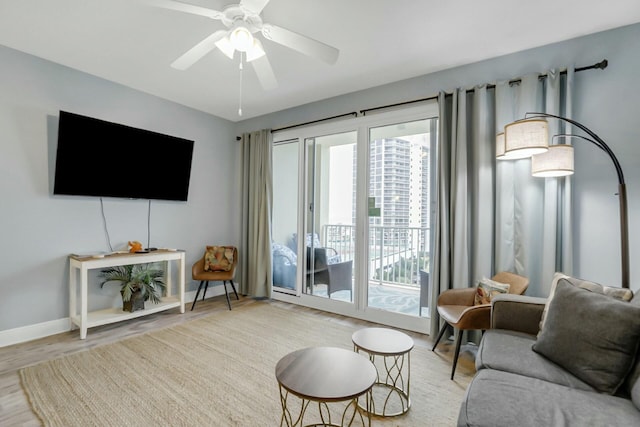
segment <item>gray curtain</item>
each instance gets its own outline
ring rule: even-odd
[[[571,178],[536,178],[531,176],[531,166],[529,158],[515,161],[498,161],[496,167],[497,198],[496,209],[496,271],[512,271],[530,278],[530,284],[526,294],[544,297],[548,296],[553,275],[557,271],[572,274],[573,254],[570,222],[571,214]],[[507,82],[499,82],[496,86],[496,116],[497,132],[502,131],[505,124],[525,116],[526,112],[543,112],[568,117],[572,116],[572,106],[574,71],[573,67],[567,67],[567,77],[562,79],[559,70],[548,70],[546,78],[541,80],[538,74],[523,76],[519,85],[511,85]],[[556,120],[548,120],[550,136],[571,131]],[[568,139],[559,143],[571,143]]]
[[[242,135],[242,223],[242,244],[240,258],[240,263],[242,278],[241,289],[243,294],[255,297],[271,297],[272,284],[271,263],[271,226],[272,204],[272,147],[271,134],[269,130],[262,130]]]
[[[571,272],[572,258],[570,219],[571,188],[569,178],[554,178],[544,179],[531,177],[529,160],[495,161],[495,136],[508,123],[523,117],[526,112],[546,112],[570,117],[574,69],[569,68],[566,79],[561,79],[559,71],[549,70],[547,79],[540,79],[538,74],[523,77],[520,84],[511,84],[507,81],[497,83],[494,89],[483,85],[471,89],[459,88],[451,96],[439,93],[439,106],[440,110],[437,175],[438,179],[437,196],[438,208],[435,221],[432,301],[436,301],[440,293],[448,289],[474,287],[482,277],[490,277],[498,271],[509,271],[529,277],[531,283],[527,295],[547,296],[554,271]],[[430,332],[435,335],[440,327],[437,313],[434,309]],[[550,121],[550,133],[555,134],[563,131],[555,121]]]

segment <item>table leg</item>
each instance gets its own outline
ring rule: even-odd
[[[382,417],[392,417],[404,414],[409,410],[411,405],[410,394],[410,351],[405,353],[387,356],[381,355],[384,367],[383,373],[376,363],[376,354],[362,350],[369,355],[369,359],[376,367],[377,377],[371,392],[371,402],[367,401],[367,413]],[[375,402],[373,398],[373,388],[380,387],[388,389],[386,397],[382,403],[382,409],[376,410]],[[397,396],[396,403],[400,406],[399,411],[392,413],[388,410],[388,406],[393,396]],[[360,353],[361,348],[354,344],[354,352]],[[360,409],[365,410],[364,406],[360,404]],[[405,356],[407,362],[405,370]]]
[[[373,412],[373,388],[371,388],[366,394],[366,410],[368,422],[368,427],[371,427],[371,416]]]
[[[371,413],[370,409],[371,397],[370,393],[372,389],[371,389],[364,394],[365,402],[365,406],[361,407],[359,403],[359,399],[362,395],[349,402],[343,413],[343,415],[340,426],[349,426],[358,425],[355,421],[359,418],[361,426],[371,426]],[[346,414],[352,406],[354,411],[349,415]],[[362,412],[364,412],[366,416],[366,422],[364,417]],[[329,419],[328,425],[333,425]]]
[[[289,392],[281,386],[279,387],[282,411],[280,427],[308,427],[325,426],[330,427],[353,426],[360,425],[364,427],[371,427],[372,421],[372,408],[373,400],[372,389],[370,389],[363,395],[358,398],[350,400],[344,410],[340,424],[336,424],[332,422],[329,403],[321,401],[316,401],[318,408],[318,415],[321,421],[310,424],[304,424],[304,417],[311,401],[300,397],[300,412],[294,417],[288,405]],[[359,406],[358,399],[364,396],[366,403],[366,411],[363,407]]]
[[[83,265],[80,270],[80,302],[81,306],[80,311],[80,339],[86,339],[88,326],[88,272],[87,268]]]
[[[185,256],[183,252],[181,258],[179,259],[178,274],[179,293],[180,301],[180,312],[183,313],[185,312]]]
[[[171,265],[171,261],[166,261],[164,262],[165,266],[165,275],[164,275],[166,287],[165,285],[165,296],[169,298],[172,294],[172,282]]]
[[[302,426],[304,414],[310,402],[310,401],[305,399],[301,399],[301,405],[300,412],[294,421],[293,417],[289,408],[288,409],[287,401],[289,396],[289,392],[281,386],[279,386],[280,390],[280,398],[282,409],[282,414],[281,419],[280,426],[286,425],[288,427]]]
[[[69,312],[70,330],[75,329],[75,324],[73,319],[77,314],[77,269],[70,262],[69,275]]]

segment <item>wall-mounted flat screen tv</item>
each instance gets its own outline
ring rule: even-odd
[[[53,195],[65,195],[187,201],[189,186],[194,141],[119,124],[64,111],[60,111]]]

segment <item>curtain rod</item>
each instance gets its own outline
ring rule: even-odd
[[[357,117],[358,113],[354,111],[355,112],[346,113],[342,114],[321,119],[306,122],[298,124],[288,126],[274,129],[271,130],[272,134],[274,132],[285,130],[317,123],[344,117],[351,116]]]
[[[437,99],[438,97],[436,94],[435,96],[397,103],[391,104],[360,110],[360,114],[364,115],[368,112],[383,109],[399,106],[416,103],[429,101]],[[599,69],[604,70],[608,65],[608,61],[609,60],[605,59],[593,65],[583,67],[575,68],[576,72],[584,71],[594,69]],[[517,78],[509,81],[509,85],[517,84],[521,83],[521,79]],[[547,78],[547,74],[539,75],[539,79],[543,80]],[[495,88],[495,84],[488,84],[487,87],[488,89]],[[566,75],[567,71],[566,70],[559,73]],[[446,93],[446,96],[451,96],[453,93]],[[467,91],[468,92],[474,91],[472,89]]]
[[[271,130],[272,133],[279,131],[285,130],[317,123],[344,117],[351,116],[357,117],[359,112],[351,112],[325,118],[288,126],[274,129]],[[408,101],[391,104],[360,110],[360,115],[366,115],[367,112],[416,103],[429,101],[437,99],[437,95],[429,97]],[[604,59],[601,61],[589,66],[575,68],[575,72],[579,72],[594,69],[599,69],[604,70],[608,65],[608,59]],[[522,79],[509,80],[510,85],[520,83]],[[547,78],[546,73],[538,77],[542,80]],[[495,84],[488,84],[487,88],[495,88]],[[566,70],[559,73],[566,75],[567,71]],[[451,96],[453,93],[446,93],[445,96]],[[241,136],[237,136],[236,140],[241,140]],[[467,91],[471,92],[472,90]]]
[[[270,132],[273,133],[279,131],[286,130],[298,127],[304,126],[321,122],[335,119],[344,117],[351,116],[357,117],[358,113],[354,111],[355,112],[346,113],[316,120],[288,126],[274,129],[271,129]],[[239,141],[242,139],[241,136],[236,136],[236,140]]]

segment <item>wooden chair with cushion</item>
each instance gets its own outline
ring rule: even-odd
[[[229,309],[231,311],[231,306],[227,286],[228,280],[236,297],[239,300],[233,280],[238,262],[238,253],[237,248],[230,246],[208,246],[203,255],[192,267],[192,276],[193,280],[199,280],[200,283],[191,308],[193,310],[203,285],[205,286],[202,300],[205,299],[209,281],[222,281],[225,289],[225,294]]]
[[[453,380],[459,354],[463,331],[468,330],[485,330],[490,328],[491,308],[491,303],[475,305],[477,287],[461,289],[451,289],[441,293],[437,301],[437,310],[444,323],[432,348],[433,352],[449,326],[454,328],[456,343],[451,378]],[[508,272],[499,272],[490,280],[509,285],[508,294],[523,294],[527,289],[529,282],[527,278]]]

